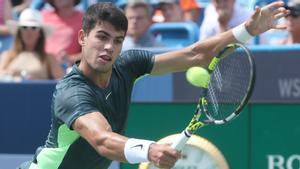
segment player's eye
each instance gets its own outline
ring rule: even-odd
[[[106,41],[109,40],[109,37],[105,35],[97,35],[97,38],[102,41]]]
[[[123,38],[118,38],[114,40],[114,43],[117,44],[122,44],[124,40]]]

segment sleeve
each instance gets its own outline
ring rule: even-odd
[[[75,120],[79,117],[88,113],[95,112],[101,112],[100,108],[98,107],[94,98],[96,98],[97,97],[93,96],[92,92],[88,90],[84,87],[75,87],[75,86],[65,90],[61,94],[57,94],[54,105],[55,115],[56,117],[66,124],[71,129],[72,129],[72,125]]]
[[[120,57],[120,61],[119,64],[121,64],[123,68],[130,72],[135,78],[137,78],[146,74],[150,74],[153,68],[154,62],[154,57],[155,57],[154,53],[149,51],[143,50],[133,49],[135,50],[129,50],[122,53]]]

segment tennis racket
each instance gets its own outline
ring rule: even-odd
[[[253,89],[255,78],[255,68],[250,51],[243,45],[238,43],[234,43],[226,46],[217,56],[213,58],[207,69],[211,79],[204,85],[200,87],[200,95],[196,110],[189,124],[181,133],[177,139],[173,142],[172,147],[178,150],[182,150],[188,139],[200,128],[207,125],[212,124],[220,125],[231,121],[237,117],[247,103],[251,95]]]

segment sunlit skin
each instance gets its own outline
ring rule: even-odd
[[[21,37],[23,42],[25,45],[25,49],[29,51],[32,51],[35,47],[38,40],[41,34],[40,33],[41,29],[37,27],[34,28],[30,27],[23,27],[23,28],[21,27],[20,29],[21,33]]]
[[[80,70],[96,84],[100,87],[106,87],[110,79],[110,76],[112,72],[112,66],[115,61],[118,57],[120,53],[122,48],[122,44],[125,36],[125,31],[117,31],[110,23],[106,22],[102,22],[98,24],[87,34],[82,30],[80,30],[79,35],[79,42],[82,47],[82,58],[79,67]]]

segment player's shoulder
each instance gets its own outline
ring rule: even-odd
[[[121,58],[127,57],[138,56],[143,55],[147,54],[146,55],[152,54],[154,53],[150,51],[145,49],[129,49],[131,50],[126,50],[121,52],[120,57]]]
[[[70,91],[81,91],[88,90],[90,89],[92,84],[91,83],[79,70],[78,67],[74,66],[73,66],[71,71],[61,80],[57,83],[56,88],[57,91],[65,91],[63,92]]]
[[[134,62],[145,59],[149,57],[151,57],[155,54],[154,53],[148,50],[142,49],[132,49],[128,50],[121,52],[119,57],[116,62],[116,64],[123,64],[129,62]]]

